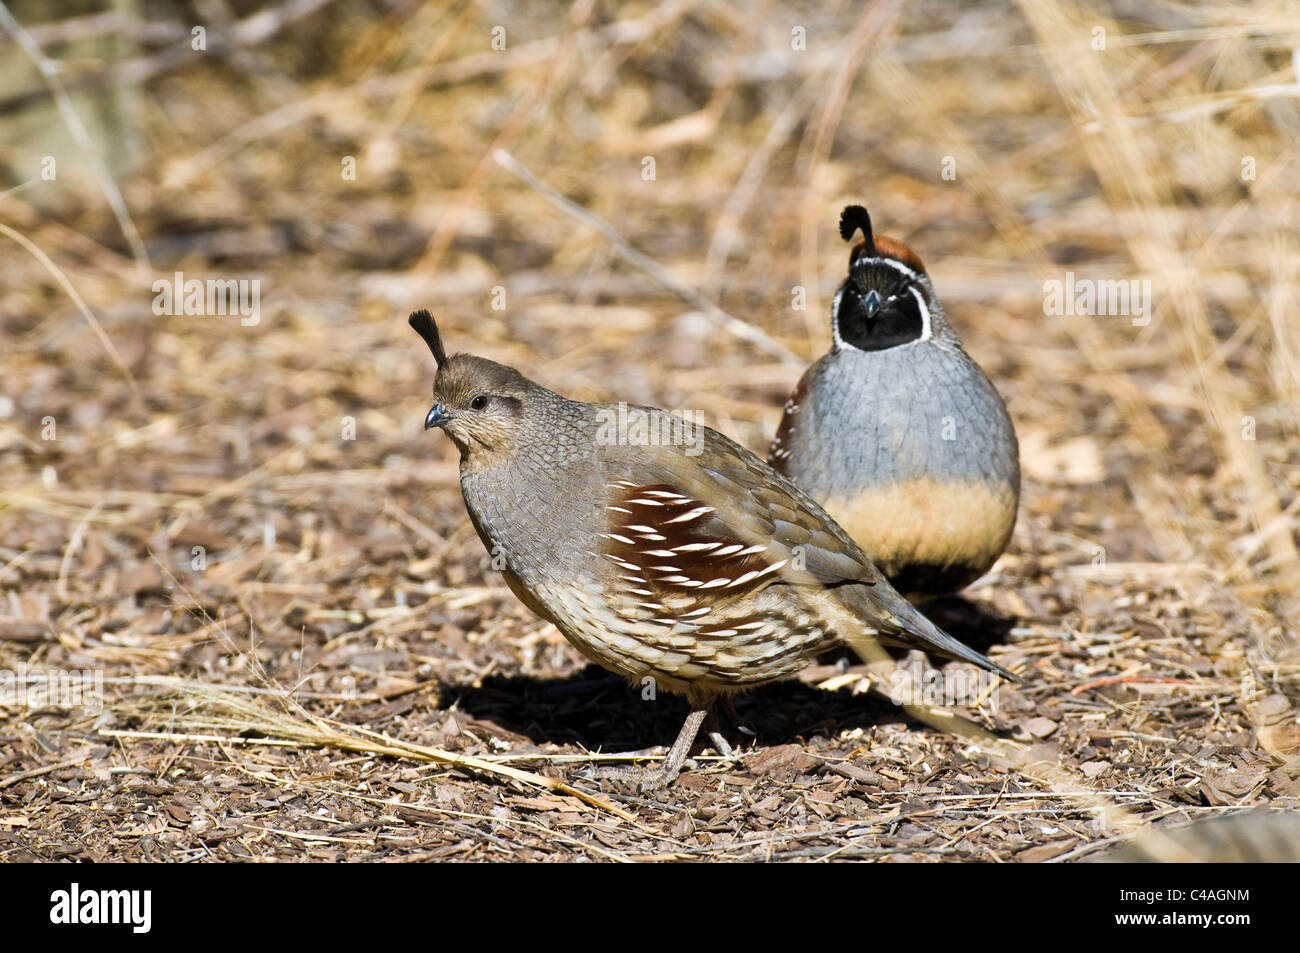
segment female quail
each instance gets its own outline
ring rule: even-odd
[[[980,367],[966,353],[946,319],[921,260],[904,244],[883,236],[874,238],[868,212],[860,206],[848,206],[842,213],[839,231],[846,242],[860,229],[865,239],[851,250],[849,274],[831,304],[833,348],[805,373],[789,399],[768,462],[822,504],[898,590],[916,598],[956,592],[988,570],[1005,548],[1015,524],[1019,493],[1018,441],[1004,403]]]
[[[433,318],[424,310],[409,319],[436,359],[435,404],[425,417],[425,428],[442,428],[460,450],[460,480],[467,511],[484,545],[503,562],[505,582],[532,611],[550,622],[589,659],[636,682],[650,676],[662,689],[686,694],[692,710],[662,767],[641,786],[652,790],[675,778],[714,699],[797,671],[823,650],[845,643],[878,659],[877,641],[927,650],[1008,676],[1006,671],[935,627],[903,599],[824,510],[796,486],[721,434],[656,409],[583,403],[566,399],[505,366],[471,355],[446,356]],[[635,416],[636,432],[612,433],[611,423]]]

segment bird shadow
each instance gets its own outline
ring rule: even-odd
[[[445,692],[440,707],[457,709],[473,719],[538,744],[570,745],[606,752],[638,750],[671,744],[689,711],[684,698],[663,692],[652,693],[592,664],[564,678],[548,678],[520,675],[493,675],[472,686],[458,686]],[[805,742],[814,736],[833,737],[840,732],[886,724],[905,724],[915,730],[934,731],[884,699],[842,689],[830,692],[791,678],[754,688],[731,699],[740,725],[752,732],[754,742],[766,746]],[[982,606],[958,595],[926,602],[920,610],[938,626],[982,653],[1005,639],[1017,620],[991,613]],[[734,744],[750,740],[725,714],[721,719],[722,733]],[[858,661],[848,649],[838,649],[818,659],[822,664]]]
[[[529,676],[490,676],[477,685],[446,693],[443,707],[453,706],[474,720],[487,723],[538,744],[574,745],[610,753],[666,746],[672,743],[689,710],[683,697],[662,692],[649,699],[642,689],[593,665],[565,678],[541,679]],[[833,737],[842,731],[894,723],[931,731],[885,700],[843,689],[829,692],[793,679],[761,686],[731,699],[740,724],[753,733],[752,739],[724,715],[720,722],[723,734],[733,745],[754,742],[762,746],[802,743],[815,736]]]
[[[441,707],[454,707],[470,717],[537,744],[569,745],[607,752],[638,750],[671,744],[689,711],[684,698],[663,692],[651,693],[592,664],[568,677],[548,678],[520,675],[492,675],[473,686],[458,687],[445,692]],[[905,724],[915,730],[933,731],[884,699],[842,689],[830,692],[791,678],[758,687],[731,699],[740,725],[753,732],[753,741],[762,746],[802,743],[815,736],[833,737],[840,732],[886,724]],[[961,641],[982,652],[1005,639],[1017,620],[989,612],[982,606],[958,595],[927,602],[920,609],[936,624]],[[720,722],[725,737],[734,744],[750,740],[724,715]],[[819,662],[858,661],[846,648],[824,655]]]

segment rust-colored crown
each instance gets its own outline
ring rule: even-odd
[[[841,236],[845,241],[851,241],[855,233],[860,230],[865,238],[853,247],[850,257],[850,266],[861,257],[886,257],[899,261],[915,271],[924,274],[925,268],[920,258],[903,242],[884,236],[876,237],[873,233],[870,217],[866,209],[859,205],[845,206],[841,214],[839,228]]]
[[[900,262],[919,273],[925,273],[926,269],[922,261],[916,253],[903,242],[885,236],[881,236],[875,240],[875,250],[878,256],[891,258]]]

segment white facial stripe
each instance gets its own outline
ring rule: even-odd
[[[841,287],[837,292],[832,302],[831,317],[832,315],[833,350],[840,350],[846,345],[842,339],[839,332],[839,313],[842,296],[845,288]]]
[[[917,339],[919,343],[931,339],[931,316],[923,296],[919,292],[915,285],[909,285],[907,290],[910,292],[917,302],[922,319],[922,331],[921,336]]]
[[[918,280],[920,276],[918,272],[896,259],[885,257],[868,257],[857,259],[853,264],[853,268],[869,265],[884,265],[892,267],[913,281]]]

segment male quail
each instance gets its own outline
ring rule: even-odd
[[[661,769],[643,781],[644,791],[673,781],[716,698],[795,672],[824,650],[845,643],[878,659],[874,641],[922,649],[1015,677],[929,623],[891,587],[847,534],[805,493],[727,437],[657,409],[573,402],[526,378],[514,369],[473,355],[446,356],[433,317],[421,310],[409,322],[426,341],[437,363],[433,406],[425,418],[425,429],[441,427],[460,450],[460,480],[467,511],[483,543],[502,562],[507,585],[531,610],[551,623],[589,659],[635,682],[651,676],[659,688],[686,694],[692,710]],[[635,416],[638,431],[613,434],[610,423]]]
[[[956,592],[988,570],[1005,548],[1015,524],[1019,493],[1018,443],[1006,406],[980,367],[968,356],[948,323],[921,260],[903,243],[873,233],[868,212],[860,206],[847,206],[840,217],[840,235],[848,242],[860,228],[865,238],[851,251],[849,273],[831,304],[833,347],[806,372],[789,399],[769,455],[769,463],[822,504],[898,590],[916,598]]]

